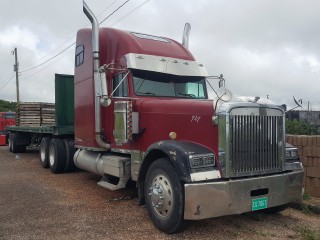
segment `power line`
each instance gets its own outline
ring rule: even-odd
[[[35,72],[30,74],[30,75],[24,77],[20,80],[24,80],[29,78],[33,76],[42,71],[48,67],[60,61],[60,59],[57,59],[57,60],[47,65]]]
[[[28,69],[26,69],[19,72],[22,73],[23,73],[34,69],[39,67],[55,58],[64,52],[71,47],[77,43],[75,42],[73,43],[61,51],[57,54],[43,62],[35,66]],[[131,0],[126,0],[125,2],[116,9],[99,23],[100,24],[101,24],[108,19],[115,13],[120,9]],[[129,13],[125,15],[120,19],[115,22],[115,23],[118,22],[122,20],[133,12],[137,9],[144,5],[145,4],[151,0],[147,0],[141,4],[134,9],[129,12]],[[110,6],[115,2],[115,0],[113,3],[108,6]]]
[[[41,60],[46,58],[50,55],[55,52],[64,45],[76,36],[74,35],[73,35],[69,38],[63,43],[61,44],[56,48],[43,57],[39,59],[32,64],[31,64],[25,68],[28,68],[33,65],[41,61]]]
[[[127,0],[115,10],[104,19],[98,24],[100,25],[106,20],[110,17],[121,8],[131,0]]]
[[[20,73],[26,72],[34,69],[48,62],[61,54],[72,46],[76,44],[75,42],[73,43],[64,49],[54,56],[43,62],[33,67],[20,71]],[[121,8],[128,2],[131,0],[128,0],[121,5],[115,10],[110,14],[101,22],[100,23],[100,24],[104,21],[106,20]],[[108,6],[110,6],[114,3],[113,1],[113,3]],[[108,8],[107,6],[106,10]]]
[[[22,73],[23,73],[34,69],[46,63],[55,58],[61,54],[74,45],[75,45],[75,42],[73,43],[66,48],[64,49],[54,56],[43,62],[31,68],[21,71],[19,72]]]
[[[150,1],[151,0],[147,0],[143,2],[128,13],[111,24],[110,26],[113,26],[124,19],[125,18],[132,14],[132,13],[144,5]]]
[[[43,59],[44,59],[50,55],[55,52],[64,45],[76,36],[74,33],[72,36],[71,36],[65,41],[56,48],[43,57],[39,59],[32,64],[26,67],[28,68],[33,65],[39,62]],[[98,16],[102,15],[105,11],[109,9],[116,1],[117,1],[119,0],[115,0],[110,4],[101,12],[96,16]],[[87,26],[90,24],[85,25]]]
[[[0,88],[0,92],[4,89],[7,84],[14,78],[15,74],[13,75],[12,76],[3,86],[2,84],[2,87]]]
[[[117,0],[115,0],[110,4],[101,12],[97,15],[98,18],[101,14],[102,16],[102,12],[103,13],[111,7]]]

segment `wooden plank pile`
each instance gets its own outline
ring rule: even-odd
[[[16,125],[19,126],[51,126],[55,125],[55,106],[53,103],[35,102],[22,102],[18,105],[16,113]]]

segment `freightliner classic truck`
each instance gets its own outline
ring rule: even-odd
[[[140,204],[146,204],[148,213],[155,226],[166,233],[172,233],[180,231],[185,220],[196,220],[243,213],[258,210],[273,212],[281,211],[287,204],[301,198],[303,188],[303,169],[299,161],[296,148],[286,148],[285,137],[285,114],[282,108],[262,101],[258,98],[248,101],[232,98],[228,90],[223,87],[223,78],[219,77],[220,87],[214,89],[216,96],[214,101],[208,99],[208,89],[213,85],[207,83],[209,76],[204,66],[196,62],[193,56],[188,49],[188,26],[185,30],[182,44],[168,38],[108,28],[100,28],[96,17],[84,1],[84,11],[92,24],[92,29],[80,29],[77,34],[75,57],[74,89],[68,90],[56,85],[56,125],[51,127],[10,127],[10,151],[17,152],[37,138],[40,142],[40,158],[43,167],[50,167],[52,172],[57,173],[70,169],[73,163],[79,168],[103,176],[98,185],[113,190],[124,188],[129,179],[136,181]],[[74,107],[70,105],[73,100],[69,100],[74,91]],[[57,80],[69,77],[56,74]]]

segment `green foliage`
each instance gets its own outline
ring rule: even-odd
[[[308,124],[308,123],[302,120],[286,120],[286,132],[287,134],[300,135],[320,135],[319,126],[315,125]]]
[[[10,112],[8,111],[15,112],[16,110],[16,102],[11,102],[3,100],[0,99],[0,112]]]
[[[303,200],[310,200],[311,198],[311,197],[308,193],[304,193],[303,196]]]

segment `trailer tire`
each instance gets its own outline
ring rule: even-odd
[[[8,143],[9,147],[8,145],[9,149],[9,152],[12,152],[12,143],[11,136],[12,138],[12,133],[10,133],[8,139]]]
[[[74,142],[72,139],[64,139],[63,142],[65,147],[66,153],[66,161],[64,171],[67,172],[71,172],[75,170],[76,168],[76,167],[73,160],[74,154],[75,153]]]
[[[26,145],[19,145],[19,152],[22,153],[26,152]]]
[[[17,133],[12,133],[10,134],[11,136],[11,147],[12,153],[20,153],[20,147],[21,146],[17,145]]]
[[[183,192],[182,185],[173,167],[167,158],[160,158],[151,164],[147,172],[145,186],[146,205],[149,216],[157,228],[162,231],[169,234],[178,232],[182,230],[184,223],[183,215],[184,211]]]
[[[65,165],[65,158],[66,154],[65,147],[62,140],[58,138],[52,138],[49,145],[49,164],[51,172],[57,174],[55,173],[59,173],[63,172]]]
[[[40,160],[40,162],[43,168],[48,168],[49,166],[49,146],[51,138],[49,137],[43,137],[41,140],[39,152]]]

